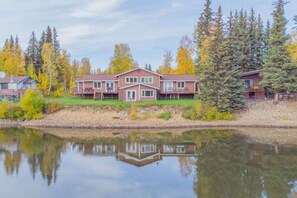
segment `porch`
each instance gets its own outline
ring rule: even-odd
[[[4,98],[10,100],[15,101],[20,99],[21,95],[23,95],[26,91],[26,89],[0,89],[0,100],[1,102]]]
[[[161,90],[159,94],[159,99],[194,99],[195,95],[195,93],[187,87],[183,88],[185,89],[168,88],[164,90]]]
[[[112,88],[105,90],[107,91],[102,91],[102,89],[87,88],[81,89],[79,90],[76,86],[74,89],[73,87],[72,93],[76,96],[82,98],[91,98],[99,100],[108,99],[118,99],[118,92],[114,90],[110,89]]]

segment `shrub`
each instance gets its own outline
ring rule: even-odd
[[[193,120],[197,120],[197,115],[195,111],[193,110],[195,109],[188,109],[190,110],[186,110],[182,113],[182,117],[186,119]]]
[[[9,109],[9,105],[8,101],[5,100],[1,102],[0,105],[0,118],[6,118],[6,113],[7,113]]]
[[[172,117],[171,112],[167,111],[163,112],[157,117],[161,119],[168,120]]]
[[[49,114],[57,112],[63,108],[63,105],[61,103],[55,102],[48,102],[48,101],[44,103],[43,110],[44,113]]]
[[[7,112],[5,117],[8,118],[17,118],[19,119],[24,117],[25,113],[20,106],[16,105],[10,105],[10,106]]]
[[[44,104],[44,99],[40,92],[29,89],[28,89],[24,95],[22,97],[20,103],[21,101],[21,107],[25,112],[24,118],[29,119],[38,119],[42,118],[42,111]]]
[[[63,96],[64,92],[64,86],[60,86],[59,88],[54,91],[52,95],[55,97],[60,98]]]
[[[208,104],[202,103],[198,103],[194,108],[190,109],[189,108],[185,109],[183,113],[182,112],[182,117],[186,119],[193,120],[204,120],[208,121],[223,120],[233,120],[234,118],[233,114],[232,114],[228,112],[219,112],[217,109],[217,108],[209,106]]]
[[[133,104],[130,108],[130,117],[133,121],[134,120],[138,119],[137,110],[136,106],[133,106]]]

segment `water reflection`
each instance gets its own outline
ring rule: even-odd
[[[133,182],[140,180],[146,182],[152,177],[160,178],[160,183],[155,184],[161,188],[169,187],[175,189],[175,183],[185,183],[180,190],[190,187],[197,197],[293,197],[297,195],[297,147],[286,145],[269,145],[249,143],[242,137],[234,136],[232,131],[212,130],[188,131],[178,135],[170,133],[131,133],[126,137],[119,138],[117,133],[114,138],[101,138],[90,140],[67,140],[35,130],[27,129],[1,129],[0,134],[0,162],[8,178],[16,176],[14,182],[18,182],[18,174],[22,171],[29,171],[21,168],[27,164],[34,181],[38,172],[49,186],[67,186],[71,189],[71,184],[65,183],[63,176],[69,169],[73,168],[77,171],[76,159],[81,155],[86,163],[80,163],[80,169],[88,168],[83,166],[92,161],[90,157],[98,159],[104,159],[91,165],[95,167],[104,167],[104,164],[97,164],[98,162],[107,163],[112,167],[116,164],[124,178],[127,180],[132,178]],[[180,177],[176,175],[166,175],[169,168],[178,169]],[[142,171],[141,177],[134,180],[132,176],[136,171],[138,175]],[[87,185],[85,191],[93,191]],[[113,174],[111,169],[104,175]],[[71,179],[75,180],[76,175],[70,175]],[[179,194],[173,194],[173,196],[183,195],[184,191]],[[164,175],[160,172],[156,169],[161,169]],[[1,177],[0,182],[6,178]],[[164,162],[160,168],[158,165]],[[60,179],[62,183],[56,182]],[[62,192],[67,191],[65,187]],[[161,197],[160,193],[155,195]],[[135,167],[135,170],[128,167]],[[173,170],[170,174],[175,174]],[[93,178],[83,178],[87,180]]]

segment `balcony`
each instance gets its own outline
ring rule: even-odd
[[[168,88],[165,89],[160,91],[161,94],[191,94],[195,92],[193,90],[192,92],[189,88],[185,87],[184,89]]]

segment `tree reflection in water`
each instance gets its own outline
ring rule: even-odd
[[[166,157],[174,157],[178,159],[180,174],[189,179],[193,179],[189,175],[195,175],[193,183],[193,188],[198,198],[199,197],[293,197],[297,186],[297,148],[289,145],[269,145],[249,143],[242,137],[234,136],[232,131],[220,130],[198,130],[187,131],[178,136],[168,133],[131,133],[123,138],[103,138],[90,141],[79,140],[75,141],[65,140],[38,130],[26,129],[0,129],[0,156],[7,175],[17,175],[23,162],[28,162],[34,180],[36,174],[40,173],[49,185],[57,181],[57,175],[61,162],[61,157],[62,153],[66,153],[68,148],[84,155],[103,156],[114,156],[116,159],[134,166],[141,167],[158,162]]]

